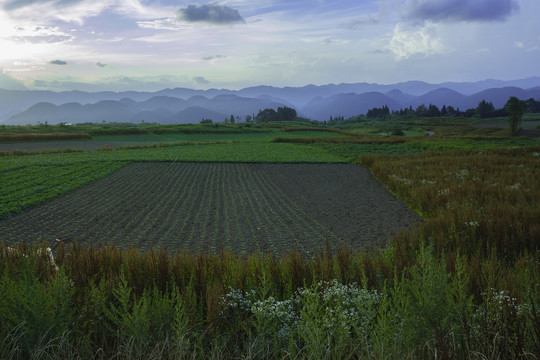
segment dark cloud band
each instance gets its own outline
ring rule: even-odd
[[[178,19],[189,22],[202,22],[218,24],[246,23],[245,21],[239,13],[238,10],[225,6],[219,5],[215,3],[205,5],[191,4],[184,8],[180,8],[178,11]]]
[[[519,6],[516,0],[439,0],[435,1],[429,0],[409,0],[406,4],[406,13],[405,17],[410,20],[425,20],[455,22],[463,21],[470,22],[479,22],[504,21],[515,12],[519,10]]]

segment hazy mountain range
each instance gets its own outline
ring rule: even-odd
[[[491,101],[497,109],[502,107],[511,95],[523,99],[540,99],[540,76],[525,79],[510,81],[487,80],[479,82],[431,84],[419,81],[415,81],[386,85],[364,83],[280,88],[268,86],[259,86],[236,90],[219,89],[199,90],[182,88],[166,89],[156,92],[88,92],[76,91],[62,92],[0,89],[0,123],[22,125],[48,122],[48,124],[90,122],[155,122],[163,124],[176,123],[196,123],[203,119],[209,118],[218,123],[232,115],[244,118],[266,108],[276,109],[281,106],[294,107],[301,116],[317,120],[327,120],[331,116],[349,117],[365,113],[371,108],[387,105],[391,110],[433,104],[438,106],[449,105],[462,110],[476,107],[481,100]]]

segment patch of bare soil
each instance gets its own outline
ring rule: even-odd
[[[259,167],[286,193],[288,197],[302,206],[309,215],[315,218],[331,230],[341,240],[356,248],[364,246],[372,246],[397,234],[400,230],[408,229],[422,221],[421,217],[392,195],[375,179],[367,168],[355,165],[331,164],[312,164],[306,165],[281,164],[277,165],[253,165]]]
[[[270,252],[277,255],[295,248],[307,253],[312,253],[325,246],[326,240],[335,245],[344,242],[357,249],[382,244],[401,230],[411,228],[422,221],[421,217],[395,198],[372,176],[367,168],[354,165],[331,164],[258,164],[174,163],[133,163],[96,182],[23,213],[0,221],[0,241],[49,241],[58,235],[82,242],[113,243],[124,246],[130,245],[145,248],[150,246],[164,247],[171,250],[182,249],[216,252],[223,248],[238,253],[256,251]]]

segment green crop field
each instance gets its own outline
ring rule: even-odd
[[[258,162],[283,163],[342,163],[346,161],[319,148],[294,144],[286,144],[266,142],[242,143],[227,142],[223,143],[200,143],[178,144],[162,147],[101,151],[43,154],[20,156],[0,156],[0,181],[4,184],[0,193],[1,208],[0,218],[6,217],[25,209],[70,191],[106,175],[131,162],[141,161],[176,162],[245,162],[254,163]]]
[[[138,126],[112,125],[0,127],[5,136],[0,153],[0,359],[162,359],[255,359],[468,359],[535,360],[539,358],[540,240],[540,141],[530,128],[527,137],[512,137],[506,128],[472,126],[476,119],[433,118],[373,121],[329,127],[310,124],[253,124],[253,128],[241,125]],[[55,260],[52,264],[45,246],[57,238],[65,240],[54,252]],[[86,150],[65,149],[75,144],[87,144]]]

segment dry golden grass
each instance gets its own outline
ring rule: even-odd
[[[360,161],[372,170],[374,176],[387,186],[391,192],[406,202],[427,220],[414,231],[402,233],[392,241],[395,261],[399,269],[414,264],[414,252],[422,241],[432,243],[438,252],[446,257],[449,268],[453,267],[453,260],[458,252],[469,259],[471,275],[480,286],[495,280],[506,267],[511,267],[521,259],[538,256],[540,239],[540,147],[522,147],[524,148],[407,155],[364,155]]]

